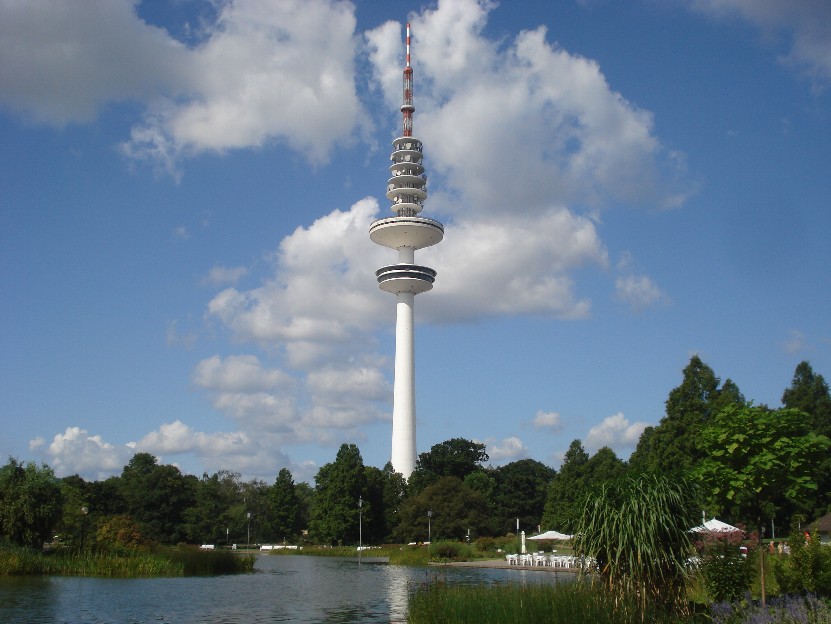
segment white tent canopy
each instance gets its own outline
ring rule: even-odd
[[[720,533],[737,532],[741,531],[741,529],[714,518],[707,521],[702,525],[692,528],[691,531],[700,533],[707,532]]]
[[[572,539],[573,536],[571,535],[564,534],[554,530],[550,530],[545,532],[538,535],[529,537],[528,539],[535,540],[567,540]]]

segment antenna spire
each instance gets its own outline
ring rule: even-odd
[[[401,108],[403,119],[403,127],[402,136],[407,137],[412,137],[413,117],[413,113],[415,109],[413,105],[413,73],[411,65],[410,46],[411,42],[410,33],[410,23],[407,23],[406,30],[406,65],[403,72],[403,102]]]

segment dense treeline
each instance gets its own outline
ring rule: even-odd
[[[471,539],[539,529],[575,530],[585,494],[605,484],[644,473],[683,476],[697,486],[702,509],[725,520],[784,535],[789,529],[831,510],[831,397],[827,383],[804,361],[797,366],[791,385],[784,391],[780,410],[750,403],[729,378],[722,384],[711,368],[694,355],[683,372],[683,382],[669,393],[665,415],[658,425],[646,429],[628,463],[606,446],[590,456],[579,439],[572,442],[558,472],[532,458],[493,468],[483,444],[460,438],[448,440],[419,455],[415,472],[407,482],[388,465],[382,469],[364,465],[358,446],[343,443],[334,460],[319,469],[313,486],[295,482],[287,468],[280,471],[272,484],[259,480],[243,481],[239,473],[224,471],[198,477],[181,473],[176,466],[162,465],[149,453],[137,453],[116,477],[90,482],[76,475],[58,479],[47,465],[24,464],[13,458],[0,469],[0,534],[13,543],[37,548],[57,537],[65,547],[130,546],[149,542],[168,543],[254,544],[304,540],[328,544],[356,544],[360,535],[365,543],[425,541],[431,539]]]

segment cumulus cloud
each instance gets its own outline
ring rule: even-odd
[[[761,29],[766,33],[781,33],[787,36],[790,48],[788,54],[782,57],[781,61],[806,73],[819,85],[826,86],[831,83],[831,5],[825,0],[689,0],[690,5],[696,10],[718,18],[739,17]]]
[[[644,275],[628,275],[626,276],[618,277],[615,282],[615,296],[618,300],[627,304],[635,311],[639,312],[659,303],[668,301],[667,297],[652,279]]]
[[[564,426],[560,414],[556,412],[546,412],[539,410],[536,414],[533,423],[534,427],[539,428],[545,428],[554,431],[558,431],[562,430]]]
[[[151,101],[166,93],[173,95],[187,89],[193,74],[192,53],[161,29],[142,22],[135,14],[136,0],[88,0],[81,4],[59,0],[40,0],[36,2],[3,2],[0,6],[0,85],[0,103],[35,121],[61,126],[71,122],[89,122],[108,102],[130,100]]]
[[[499,441],[486,440],[486,448],[491,461],[495,462],[514,461],[526,457],[528,450],[520,438],[512,436]]]
[[[322,0],[291,0],[279,2],[240,0],[219,3],[214,22],[205,24],[198,44],[188,47],[164,30],[144,23],[136,13],[137,0],[90,0],[81,4],[54,0],[34,2],[6,2],[0,5],[0,103],[35,120],[56,125],[91,121],[107,102],[135,101],[147,108],[143,121],[133,127],[130,138],[121,147],[129,158],[144,159],[176,175],[180,157],[204,152],[257,147],[276,141],[285,143],[315,163],[328,162],[333,143],[346,142],[367,123],[354,87],[354,6],[346,2]],[[37,41],[37,54],[32,54],[32,42]]]
[[[636,107],[610,88],[596,62],[570,53],[547,41],[547,30],[542,27],[522,32],[505,48],[482,35],[492,3],[462,0],[427,10],[413,19],[415,54],[414,69],[418,77],[416,134],[429,146],[429,167],[435,167],[445,178],[448,194],[459,200],[437,197],[442,212],[474,211],[478,214],[538,214],[560,204],[605,205],[611,202],[648,202],[661,206],[677,205],[687,196],[684,190],[663,185],[683,170],[683,158],[665,151],[653,133],[652,114]],[[400,98],[400,81],[388,67],[400,64],[394,56],[401,33],[387,26],[367,33],[371,59],[390,106]],[[474,136],[476,149],[469,149]]]
[[[133,128],[131,138],[123,146],[125,153],[134,158],[145,158],[169,167],[181,156],[207,151],[222,152],[230,149],[259,147],[273,141],[279,141],[302,153],[313,163],[329,162],[333,144],[350,141],[352,134],[366,122],[354,85],[354,5],[323,0],[295,0],[265,3],[261,0],[239,0],[221,4],[215,24],[209,28],[202,43],[191,51],[192,85],[187,97],[166,99],[150,107],[143,123]]]
[[[41,450],[49,459],[49,463],[59,477],[76,474],[92,479],[103,479],[120,471],[134,453],[127,445],[116,446],[106,442],[98,435],[90,435],[88,431],[79,427],[67,427],[63,433],[56,434],[47,448],[41,449],[46,442],[41,438],[30,441],[30,449]]]
[[[637,443],[644,429],[649,425],[645,422],[638,422],[630,423],[623,413],[619,413],[606,417],[601,423],[590,428],[585,441],[585,448],[592,452],[604,446],[608,446],[620,454],[620,451],[631,451]]]

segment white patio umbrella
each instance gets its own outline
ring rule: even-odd
[[[720,533],[739,532],[741,529],[714,518],[707,521],[703,524],[693,528],[689,531],[702,533],[705,532]]]
[[[528,539],[533,540],[567,540],[572,539],[573,535],[564,534],[555,530],[549,530],[538,535],[529,537]]]

